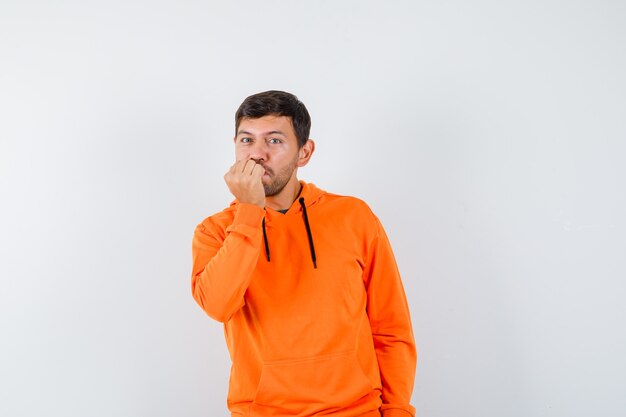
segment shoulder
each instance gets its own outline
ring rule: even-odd
[[[233,223],[234,218],[236,211],[236,204],[232,203],[231,205],[223,210],[205,218],[196,226],[196,232],[214,235],[223,235],[227,227]]]
[[[373,223],[377,223],[378,219],[368,204],[363,200],[354,196],[336,194],[326,192],[323,197],[320,206],[339,214],[344,215],[358,222]]]
[[[333,203],[359,209],[362,209],[371,211],[367,203],[363,200],[355,196],[338,194],[329,192],[325,192],[323,197],[326,203]]]

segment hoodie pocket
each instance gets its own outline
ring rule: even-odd
[[[372,384],[361,368],[354,352],[350,352],[308,359],[272,362],[264,365],[254,402],[254,406],[262,408],[266,407],[285,412],[300,413],[304,411],[311,414],[323,410],[347,407],[372,392]]]

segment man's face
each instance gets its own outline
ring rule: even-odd
[[[290,117],[267,115],[257,119],[245,118],[241,120],[235,139],[236,160],[241,161],[246,161],[251,159],[264,167],[265,171],[262,180],[266,196],[270,197],[279,194],[292,177],[295,181],[295,175],[299,157],[299,150],[297,138]]]

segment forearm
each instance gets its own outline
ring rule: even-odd
[[[245,304],[244,297],[257,262],[262,242],[262,234],[261,223],[263,216],[263,209],[255,206],[242,204],[238,208],[233,222],[226,230],[226,235],[222,243],[213,235],[197,229],[194,235],[193,248],[194,265],[192,276],[192,289],[193,297],[209,316],[224,323]]]

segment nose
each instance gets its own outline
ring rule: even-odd
[[[249,149],[249,159],[253,160],[257,163],[261,163],[263,161],[267,161],[267,157],[268,153],[266,147],[267,145],[261,141],[256,141]]]

